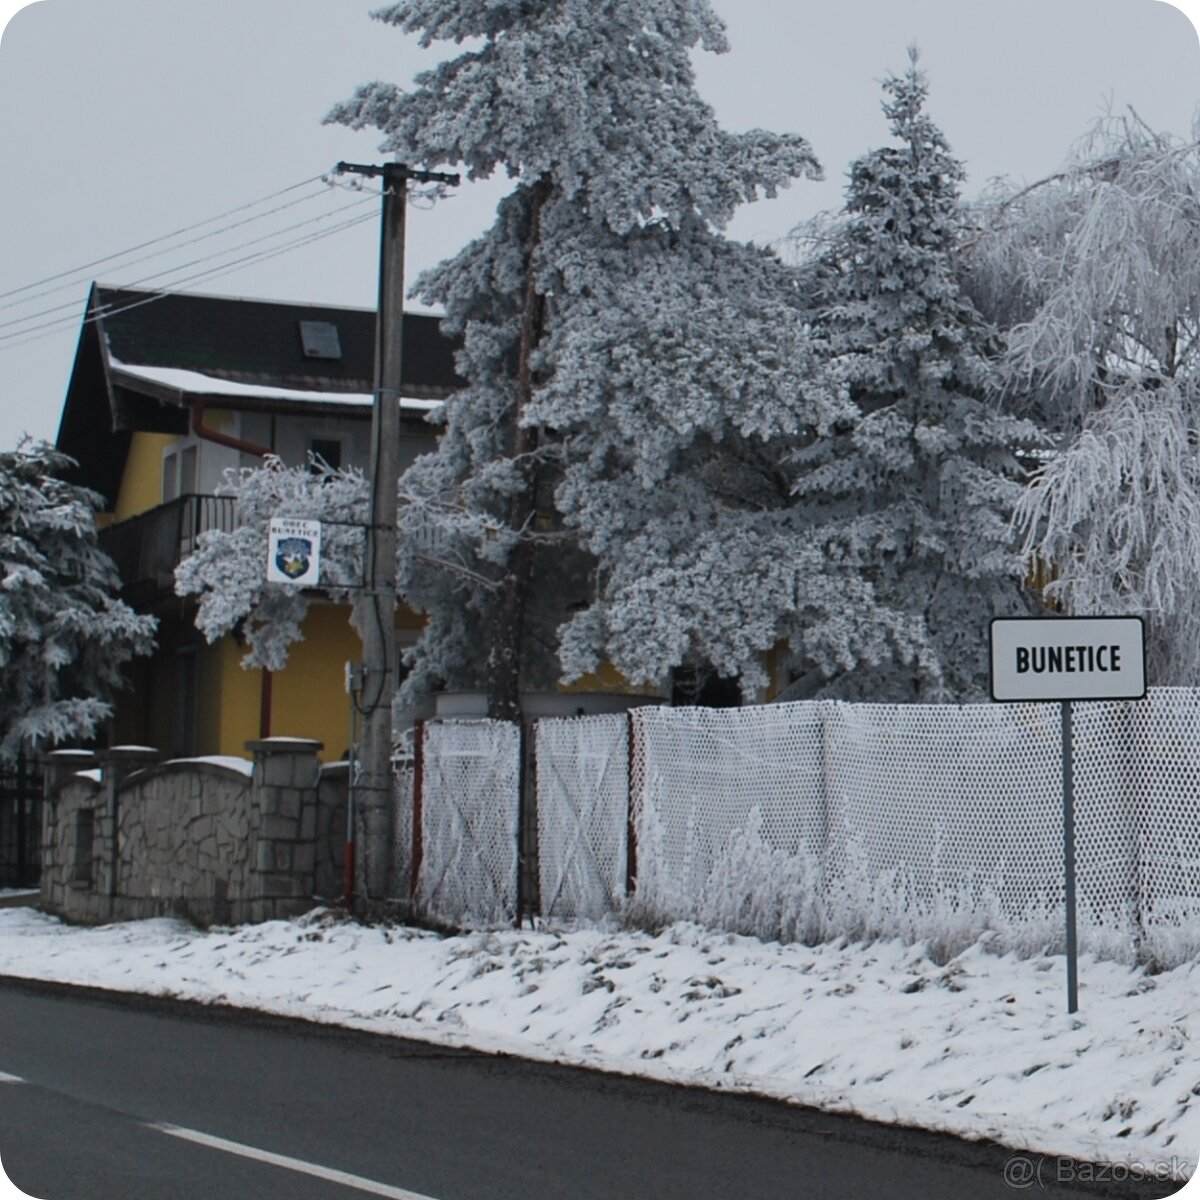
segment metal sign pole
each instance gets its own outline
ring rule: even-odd
[[[1078,1009],[1077,980],[1076,879],[1073,758],[1072,700],[1142,700],[1147,694],[1145,667],[1145,624],[1140,616],[1097,616],[1075,617],[1061,615],[1050,617],[996,617],[989,624],[989,668],[992,700],[1023,703],[1059,702],[1061,710],[1064,867],[1068,1012],[1073,1015]]]
[[[1064,862],[1066,933],[1067,997],[1069,1014],[1073,1014],[1078,1010],[1076,903],[1076,871],[1074,801],[1072,702],[1066,700],[1061,702],[1063,811]]]

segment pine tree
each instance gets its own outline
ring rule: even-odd
[[[503,169],[517,181],[489,232],[418,283],[424,301],[445,307],[445,330],[464,339],[457,367],[469,385],[448,403],[440,446],[405,475],[401,583],[428,623],[413,653],[409,690],[477,682],[483,659],[492,716],[517,716],[520,687],[548,683],[559,673],[552,630],[569,619],[567,670],[575,675],[607,653],[643,679],[686,651],[687,629],[662,656],[622,655],[619,619],[606,609],[628,574],[664,566],[688,532],[661,532],[686,517],[692,482],[678,483],[677,474],[727,436],[749,442],[821,416],[821,403],[769,385],[789,382],[794,369],[775,345],[751,346],[765,325],[745,318],[783,307],[784,274],[757,251],[729,248],[717,234],[737,205],[819,171],[811,150],[799,136],[724,133],[696,92],[690,50],[725,51],[724,29],[705,0],[550,0],[534,5],[472,0],[404,0],[375,15],[423,41],[478,41],[478,46],[418,77],[412,92],[381,83],[366,86],[328,119],[385,132],[381,150],[429,167],[463,164],[472,179]],[[412,553],[432,543],[445,569],[433,572]],[[644,497],[656,493],[673,499],[655,523]],[[733,450],[757,470],[755,445]],[[734,379],[744,363],[752,380],[744,391]]]
[[[45,443],[26,441],[15,451],[0,453],[0,664],[5,682],[0,705],[0,758],[13,760],[19,752],[49,747],[71,738],[91,739],[101,722],[112,713],[110,700],[121,685],[121,668],[130,658],[151,652],[156,619],[137,615],[118,598],[120,582],[113,562],[98,546],[94,516],[101,497],[62,480],[72,462]]]
[[[858,665],[825,685],[834,693],[858,699],[978,699],[986,694],[986,632],[989,618],[1028,611],[1024,564],[1009,535],[1010,516],[1021,490],[1017,449],[1039,441],[1035,425],[1003,413],[988,395],[991,360],[999,348],[993,332],[963,291],[961,256],[967,225],[958,190],[965,172],[924,110],[928,86],[912,52],[910,69],[885,81],[883,108],[896,143],[864,155],[851,165],[843,214],[807,274],[814,293],[814,325],[822,340],[829,379],[848,389],[854,415],[832,437],[815,439],[796,455],[802,473],[797,490],[813,521],[813,535],[828,557],[869,583],[892,624],[897,611],[906,615],[918,650],[910,661]],[[860,618],[874,623],[877,615],[867,608]]]

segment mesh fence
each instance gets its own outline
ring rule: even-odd
[[[583,718],[539,720],[536,727],[536,765],[539,890],[542,916],[552,920],[600,920],[618,911],[624,901],[627,861],[626,833],[628,817],[628,718],[623,714]]]
[[[430,918],[448,924],[472,927],[491,927],[515,921],[517,898],[520,744],[519,727],[500,721],[428,723],[424,730],[421,857],[415,898],[419,909]]]
[[[739,710],[639,710],[634,713],[633,784],[639,843],[636,911],[646,920],[690,919],[757,936],[810,940],[842,935],[926,938],[952,949],[991,928],[1018,950],[1062,945],[1063,925],[1061,722],[1057,705],[900,706],[808,703]],[[1080,703],[1073,708],[1079,929],[1082,948],[1104,956],[1171,964],[1200,952],[1200,691],[1154,688],[1143,703]]]
[[[948,952],[990,929],[1018,951],[1061,947],[1064,929],[1061,722],[1058,705],[896,706],[812,702],[728,710],[641,708],[628,715],[539,721],[536,735],[539,880],[543,916],[552,920],[600,920],[615,914],[644,923],[694,919],[711,927],[787,940],[888,936],[928,940]],[[1200,953],[1200,690],[1154,688],[1142,703],[1080,703],[1073,708],[1079,928],[1081,948],[1108,957],[1172,965]],[[427,730],[421,902],[430,914],[460,924],[511,921],[516,899],[519,742],[515,727],[487,722],[432,725]],[[631,856],[636,860],[636,892],[627,902],[624,876]],[[636,829],[635,847],[626,845],[630,812]]]
[[[393,758],[392,821],[391,825],[392,841],[391,849],[393,869],[390,880],[392,896],[401,898],[409,896],[412,863],[414,763],[410,756]]]
[[[1151,689],[1146,700],[1135,704],[1100,703],[1075,706],[1075,777],[1079,801],[1077,823],[1080,919],[1092,929],[1093,948],[1114,955],[1132,938],[1139,958],[1166,965],[1183,961],[1200,951],[1200,691],[1180,688]]]

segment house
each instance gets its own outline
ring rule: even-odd
[[[368,466],[374,366],[375,314],[369,310],[92,286],[71,374],[56,445],[79,464],[72,478],[103,496],[101,543],[118,564],[128,602],[160,619],[157,651],[130,668],[130,685],[118,700],[109,740],[157,747],[172,755],[241,755],[247,740],[281,734],[323,741],[326,760],[339,758],[349,747],[349,701],[344,688],[345,663],[363,657],[346,605],[315,602],[285,670],[275,673],[241,667],[244,650],[231,635],[210,646],[193,626],[194,605],[173,595],[173,570],[206,529],[232,529],[234,501],[216,494],[227,468],[255,466],[269,452],[290,464],[304,463],[311,451],[333,466]],[[405,314],[403,330],[402,468],[432,445],[437,432],[426,418],[461,384],[453,368],[453,350],[433,316]],[[418,616],[403,607],[396,616],[400,643],[417,636]]]

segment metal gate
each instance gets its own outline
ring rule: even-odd
[[[14,764],[0,766],[0,888],[33,888],[38,886],[40,875],[40,839],[42,804],[42,784],[40,773],[21,755]]]
[[[474,928],[510,925],[516,920],[519,816],[520,727],[509,722],[482,721],[431,723],[424,727],[420,843],[415,894],[418,910],[438,922]]]

